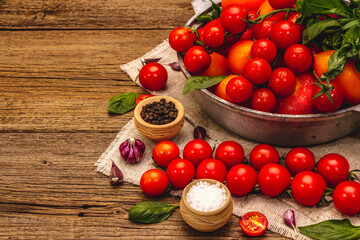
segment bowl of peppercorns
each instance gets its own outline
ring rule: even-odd
[[[182,129],[184,122],[184,108],[182,104],[177,100],[171,97],[165,96],[156,96],[142,100],[137,106],[134,111],[134,122],[135,126],[140,133],[144,136],[156,142],[167,140],[169,140],[175,136]]]

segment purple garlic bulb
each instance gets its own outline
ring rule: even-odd
[[[145,144],[141,141],[138,139],[134,138],[130,138],[125,141],[120,145],[119,149],[121,157],[121,158],[129,163],[134,164],[140,161],[141,158],[145,150]]]

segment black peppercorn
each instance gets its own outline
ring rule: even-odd
[[[141,108],[143,109],[142,110],[140,114],[141,118],[148,123],[158,125],[167,124],[175,120],[177,116],[178,112],[178,111],[175,106],[175,104],[171,101],[168,102],[163,98],[159,101],[147,104]]]

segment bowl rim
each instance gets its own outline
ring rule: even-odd
[[[194,213],[198,215],[205,216],[210,216],[215,215],[225,210],[228,206],[232,200],[232,197],[230,191],[226,186],[226,185],[218,181],[217,180],[204,178],[205,179],[198,179],[191,182],[185,187],[182,193],[181,199],[186,207],[187,208]],[[225,203],[220,208],[213,211],[207,212],[205,212],[199,211],[191,207],[187,201],[186,197],[188,192],[192,186],[201,181],[204,181],[209,183],[213,185],[219,183],[221,187],[225,189],[227,199]]]
[[[184,107],[181,102],[174,98],[167,96],[152,96],[154,97],[147,98],[138,103],[134,110],[134,117],[137,122],[143,126],[147,128],[154,128],[158,129],[167,128],[174,126],[178,124],[183,120],[184,116]],[[178,110],[178,114],[176,118],[171,122],[166,124],[158,125],[153,124],[149,123],[142,119],[140,115],[143,106],[146,106],[144,105],[157,101],[164,98],[167,102],[172,101],[175,105],[176,109]]]
[[[303,119],[322,118],[326,118],[339,115],[344,114],[351,111],[360,112],[360,104],[355,105],[351,106],[331,112],[327,113],[303,114],[287,114],[271,113],[260,111],[245,107],[232,103],[217,96],[211,92],[206,89],[197,90],[218,102],[219,103],[231,108],[235,108],[237,110],[256,115],[263,116],[276,120],[280,120],[284,118],[291,119]],[[188,21],[184,26],[190,28],[194,27],[197,29],[203,23],[197,23],[196,20],[197,17],[206,13],[210,12],[212,8],[210,7],[201,12],[197,13],[192,17]],[[192,76],[185,67],[183,59],[183,53],[177,52],[178,61],[182,72],[187,79]]]

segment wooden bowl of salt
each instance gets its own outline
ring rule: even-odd
[[[194,181],[187,185],[183,191],[180,203],[180,212],[182,217],[187,224],[198,231],[205,232],[212,232],[217,230],[226,224],[232,216],[233,204],[230,191],[224,184],[212,179],[200,179]]]

